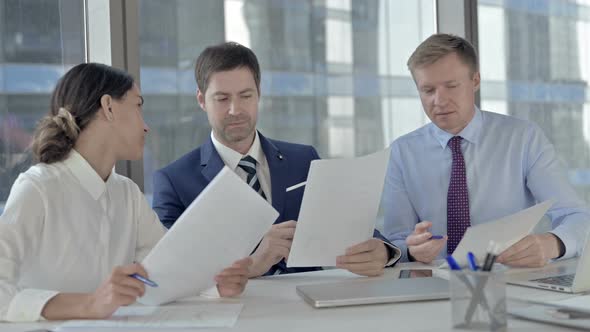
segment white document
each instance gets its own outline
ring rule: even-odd
[[[539,305],[534,305],[521,307],[515,306],[508,306],[508,313],[516,317],[520,318],[554,325],[572,327],[582,330],[588,331],[590,328],[590,319],[586,318],[565,318],[564,315],[557,312],[559,308],[541,304]]]
[[[145,295],[137,300],[142,304],[155,305],[172,301],[180,298],[198,294],[199,292],[215,285],[214,276],[237,260],[249,256],[256,246],[278,217],[278,213],[272,206],[228,168],[224,167],[221,171],[191,204],[142,262],[151,280],[157,283],[159,287],[145,287]]]
[[[501,252],[531,233],[536,224],[540,221],[547,211],[553,205],[553,201],[546,201],[508,216],[492,221],[469,227],[453,253],[453,258],[461,265],[467,265],[466,255],[470,250],[481,264],[484,261],[490,241],[494,241],[498,245]]]
[[[115,312],[111,318],[102,320],[74,320],[68,321],[58,327],[59,329],[76,328],[186,328],[225,327],[230,328],[234,326],[242,309],[243,304],[231,304],[207,303],[198,305],[182,306],[137,306],[121,307]]]
[[[590,312],[590,295],[580,295],[582,296],[577,296],[563,300],[548,302],[551,304],[557,305],[561,307],[564,307],[581,311],[586,312]]]
[[[312,161],[302,202],[293,242],[287,262],[287,267],[322,266],[334,266],[336,262],[336,257],[344,254],[346,248],[372,238],[381,197],[390,150],[388,149],[369,155],[356,158],[324,160],[316,160]]]

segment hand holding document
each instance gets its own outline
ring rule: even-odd
[[[385,174],[389,157],[389,148],[367,156],[356,158],[325,160],[315,160],[311,163],[296,230],[287,264],[288,267],[318,266],[336,266],[336,257],[344,254],[346,249],[351,246],[370,239],[372,236],[384,183]]]
[[[181,306],[137,306],[121,307],[115,312],[111,318],[102,320],[71,320],[59,326],[60,329],[75,328],[184,328],[233,327],[235,324],[242,309],[243,305],[239,304],[204,303],[204,304]]]
[[[172,227],[145,258],[142,264],[148,273],[150,279],[158,284],[156,288],[146,287],[144,296],[137,300],[144,304],[155,305],[198,294],[199,292],[215,285],[214,276],[237,260],[248,256],[278,217],[278,212],[232,171],[225,167],[189,206]]]
[[[457,260],[460,265],[466,265],[467,261],[466,257],[468,252],[472,252],[479,261],[483,263],[490,241],[493,241],[499,248],[500,253],[529,234],[551,206],[553,201],[545,201],[534,206],[505,217],[492,221],[468,227],[462,239],[453,253],[453,257]]]

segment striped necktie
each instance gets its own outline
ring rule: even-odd
[[[248,155],[242,158],[238,164],[238,166],[242,169],[247,173],[247,177],[246,181],[248,185],[252,188],[258,193],[265,199],[266,199],[264,192],[261,187],[256,171],[256,167],[257,161],[252,157]]]
[[[449,140],[448,145],[452,152],[452,163],[451,176],[448,190],[447,201],[447,232],[448,238],[447,249],[447,253],[451,254],[455,249],[462,238],[466,230],[470,225],[470,214],[465,162],[461,150],[461,142],[463,138],[459,136],[455,136]]]

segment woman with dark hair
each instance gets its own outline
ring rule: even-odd
[[[107,318],[119,307],[133,303],[145,292],[144,284],[129,275],[135,274],[148,277],[142,266],[133,262],[142,260],[166,231],[134,182],[112,171],[117,160],[134,160],[142,158],[145,135],[149,129],[143,121],[142,112],[143,99],[132,77],[122,71],[105,65],[89,63],[75,66],[60,79],[52,95],[50,113],[37,126],[32,147],[33,153],[39,163],[20,175],[14,184],[0,220],[0,321],[32,321],[43,319]],[[250,257],[235,263],[216,276],[217,288],[221,296],[234,296],[243,292],[247,279]]]

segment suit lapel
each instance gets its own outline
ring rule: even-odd
[[[288,161],[286,156],[282,154],[276,146],[259,132],[260,143],[268,163],[271,180],[272,201],[272,205],[279,213],[279,221],[282,221],[283,212],[285,200],[286,180],[288,172]]]
[[[212,141],[210,137],[209,137],[208,141],[204,144],[201,150],[201,164],[202,168],[201,173],[207,180],[209,182],[219,173],[225,164],[224,163],[219,154],[215,148]]]

